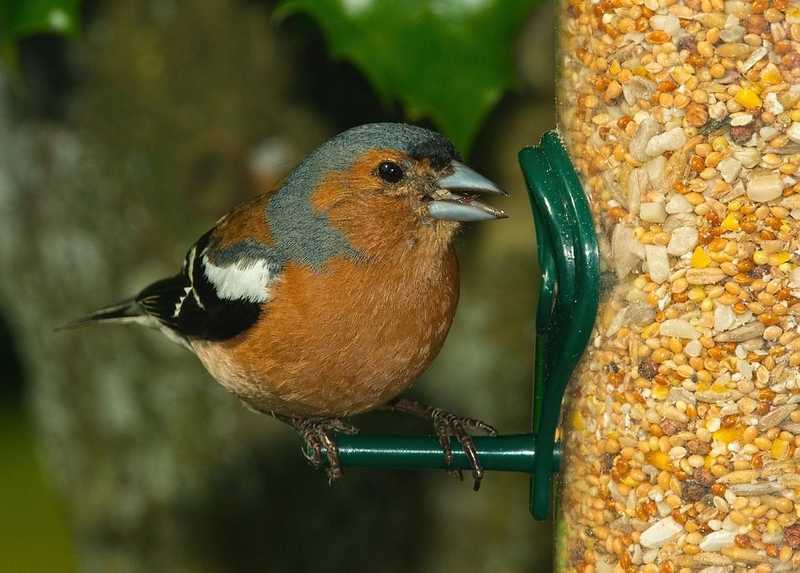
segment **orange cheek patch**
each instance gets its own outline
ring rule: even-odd
[[[375,150],[363,154],[348,170],[331,173],[321,180],[311,198],[312,204],[316,210],[327,214],[331,226],[339,231],[355,249],[368,258],[382,258],[394,245],[407,243],[418,235],[419,219],[411,208],[406,197],[391,196],[382,191],[383,184],[375,174],[376,167],[382,161],[391,160],[402,164],[408,159],[400,153],[384,150]]]
[[[326,211],[332,206],[349,197],[356,199],[360,193],[378,190],[381,186],[381,181],[375,174],[375,169],[380,162],[388,160],[403,164],[408,158],[403,154],[394,150],[378,149],[368,151],[357,157],[349,168],[343,171],[329,173],[322,178],[311,197],[312,206],[321,211]]]
[[[348,197],[351,193],[351,187],[358,184],[358,182],[353,182],[347,172],[333,172],[323,178],[318,184],[311,196],[311,203],[316,211],[326,212],[332,207]]]

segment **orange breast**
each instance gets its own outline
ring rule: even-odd
[[[358,262],[348,259],[333,259],[321,273],[291,263],[285,268],[278,283],[271,285],[272,301],[266,304],[258,324],[235,339],[222,344],[195,342],[194,347],[200,359],[215,378],[230,390],[259,410],[299,416],[343,416],[369,410],[386,402],[408,388],[439,352],[451,324],[458,298],[458,270],[454,253],[449,247],[434,256],[405,248],[396,258],[388,257],[379,262]]]

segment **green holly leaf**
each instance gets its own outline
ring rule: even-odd
[[[3,42],[31,34],[40,33],[73,34],[77,31],[79,18],[79,0],[0,0],[0,37]]]
[[[278,6],[278,17],[301,12],[311,15],[320,25],[335,56],[350,60],[361,69],[386,103],[398,99],[413,120],[429,116],[462,152],[468,149],[483,119],[515,79],[513,48],[516,36],[526,16],[538,0],[284,0]]]

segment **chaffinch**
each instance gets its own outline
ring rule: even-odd
[[[483,472],[468,430],[495,431],[490,425],[399,397],[438,354],[451,324],[459,296],[458,267],[452,240],[461,223],[506,217],[503,212],[474,199],[477,193],[504,194],[496,185],[461,163],[453,145],[441,134],[406,124],[381,123],[360,126],[341,133],[312,152],[275,191],[255,197],[224,216],[189,249],[180,273],[147,286],[134,298],[100,310],[67,326],[95,323],[134,323],[154,327],[195,354],[217,381],[255,410],[270,414],[294,427],[304,440],[304,453],[315,468],[321,465],[324,447],[330,480],[342,475],[333,433],[357,431],[344,418],[381,407],[430,418],[449,463],[453,458],[449,439],[454,436],[470,458],[477,490]]]

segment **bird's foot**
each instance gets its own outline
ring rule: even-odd
[[[281,420],[292,426],[299,434],[303,442],[301,450],[304,456],[311,466],[317,469],[323,465],[322,452],[324,448],[327,465],[326,471],[330,484],[342,477],[343,473],[339,457],[338,447],[332,437],[332,433],[340,433],[352,435],[358,433],[358,429],[344,420],[336,418],[313,417],[307,418],[276,416]]]
[[[493,426],[478,419],[458,416],[442,409],[432,407],[416,401],[404,398],[399,398],[387,404],[386,408],[394,411],[408,413],[421,418],[432,420],[435,432],[444,454],[446,464],[450,466],[453,461],[453,454],[451,444],[451,438],[455,438],[465,453],[470,463],[474,482],[473,489],[478,492],[484,473],[483,468],[478,457],[474,442],[468,431],[481,431],[493,436],[497,435],[497,431]],[[463,480],[462,470],[449,470],[449,473],[457,475]]]

